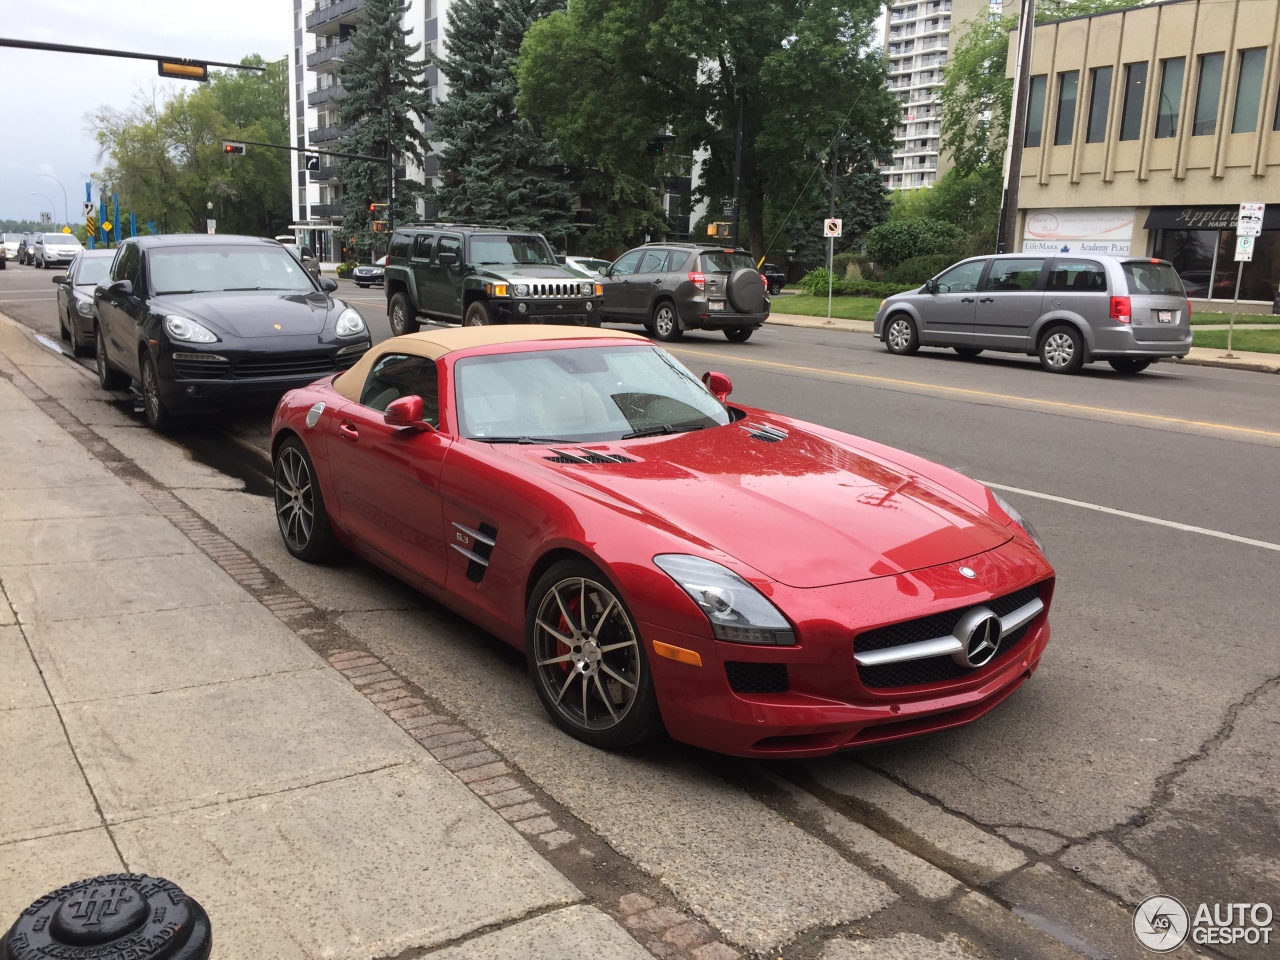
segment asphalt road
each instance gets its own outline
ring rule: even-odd
[[[734,378],[734,398],[902,447],[997,486],[1037,526],[1058,573],[1051,643],[1036,676],[999,709],[968,728],[856,755],[824,766],[738,764],[666,744],[665,756],[648,750],[627,790],[674,802],[660,786],[693,766],[717,770],[725,804],[761,792],[759,777],[780,773],[818,792],[840,789],[840,770],[871,768],[938,815],[1012,842],[1044,875],[1026,871],[991,880],[988,892],[1090,955],[1113,956],[1111,933],[1090,928],[1062,877],[1124,905],[1161,892],[1191,903],[1268,902],[1280,910],[1280,665],[1280,514],[1273,489],[1280,474],[1280,376],[1164,363],[1129,378],[1098,364],[1071,378],[1046,374],[1029,358],[986,356],[968,362],[941,350],[894,358],[868,335],[769,326],[741,346],[711,334],[690,335],[672,351],[695,372],[717,369]],[[408,675],[441,690],[470,671],[496,692],[521,689],[520,664],[492,642],[476,646],[473,629],[432,607],[428,624],[444,641],[416,645],[381,621],[348,623]],[[575,773],[525,746],[522,758],[552,793],[636,861],[669,871],[647,835],[635,835],[592,807],[602,795],[580,795]],[[12,264],[0,276],[0,311],[57,340],[50,273]],[[388,335],[381,290],[359,291],[344,281],[339,292],[364,314],[377,341]],[[945,865],[916,814],[902,814],[908,847]],[[267,412],[233,418],[229,428],[252,443],[262,443]],[[458,689],[455,706],[485,714],[485,696]],[[1223,957],[1266,956],[1261,947],[1215,947]],[[371,591],[393,589],[377,571],[360,570]],[[203,441],[202,457],[223,442],[214,433]],[[491,716],[496,738],[516,735]]]

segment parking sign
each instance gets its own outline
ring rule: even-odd
[[[823,230],[824,237],[833,238],[840,238],[842,235],[842,220],[837,218],[824,219]]]
[[[1265,208],[1265,204],[1259,203],[1242,203],[1240,205],[1236,232],[1238,237],[1256,237],[1261,235]]]

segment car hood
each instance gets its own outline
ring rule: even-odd
[[[774,580],[793,587],[810,588],[886,576],[960,560],[996,548],[1013,537],[1006,526],[958,494],[884,460],[857,452],[789,424],[784,438],[772,442],[750,425],[768,422],[750,418],[728,426],[645,441],[587,446],[635,459],[633,463],[550,463],[548,448],[528,446],[499,448],[556,476],[563,483],[584,486],[638,520],[721,550]],[[582,448],[567,443],[554,448],[581,456]]]
[[[331,330],[346,304],[318,292],[307,295],[246,292],[232,292],[219,294],[170,295],[152,299],[152,311],[179,314],[201,323],[216,333],[247,339],[306,334],[321,336],[327,329]]]
[[[549,265],[489,264],[477,266],[475,272],[477,276],[499,280],[516,281],[548,280],[552,281],[565,280],[579,281],[584,278],[563,265]]]

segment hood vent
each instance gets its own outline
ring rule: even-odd
[[[755,423],[741,425],[743,429],[755,439],[770,443],[775,443],[785,439],[789,436],[787,432],[772,426]]]
[[[631,458],[615,454],[606,454],[577,447],[574,453],[552,447],[553,456],[543,458],[551,462],[560,463],[594,464],[631,463],[635,461]]]

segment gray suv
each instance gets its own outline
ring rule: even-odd
[[[1074,373],[1085,363],[1105,358],[1119,373],[1138,373],[1160,357],[1185,357],[1192,346],[1191,308],[1178,275],[1170,262],[1144,258],[1118,258],[1101,255],[1056,255],[1009,254],[963,260],[925,283],[920,289],[884,299],[874,321],[874,332],[891,353],[912,354],[922,346],[950,347],[966,358],[988,350],[1038,355],[1043,369],[1056,373]]]

